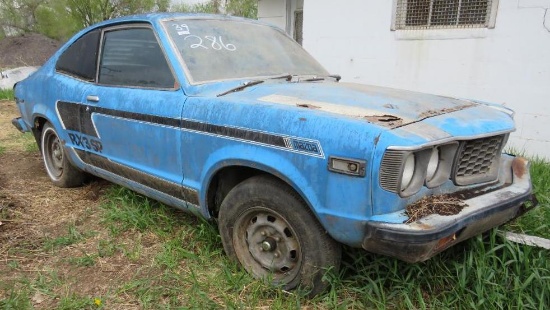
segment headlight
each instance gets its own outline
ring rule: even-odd
[[[416,164],[415,157],[414,153],[410,153],[407,157],[404,164],[402,176],[401,181],[401,191],[405,191],[410,185],[413,179]]]
[[[436,147],[432,150],[428,164],[426,176],[426,181],[429,182],[434,178],[437,172],[439,165],[439,158],[440,160],[439,153],[439,149],[440,148]]]
[[[401,173],[401,177],[399,189],[400,189],[399,194],[402,197],[407,197],[417,193],[421,189],[425,182],[428,160],[431,150],[426,149],[421,151],[411,152],[404,154],[404,159],[402,162]]]
[[[451,172],[454,159],[458,146],[458,142],[452,142],[440,145],[434,145],[420,149],[407,149],[403,150],[395,149],[387,149],[381,162],[380,173],[380,186],[386,190],[397,193],[402,197],[408,197],[415,194],[421,190],[423,186],[431,189],[442,185],[450,179]]]

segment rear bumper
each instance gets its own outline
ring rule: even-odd
[[[29,132],[30,130],[26,124],[21,117],[16,118],[12,119],[12,125],[16,127],[20,132]]]
[[[507,184],[499,189],[483,193],[475,193],[474,197],[464,200],[467,206],[460,213],[451,216],[431,215],[409,224],[400,224],[370,221],[366,223],[366,232],[362,245],[365,250],[395,257],[408,262],[416,262],[426,260],[449,247],[464,240],[507,222],[536,206],[537,202],[535,197],[533,196],[529,171],[529,164],[524,158],[509,158],[502,161],[504,165],[499,179],[505,179]],[[530,202],[528,207],[525,202]]]

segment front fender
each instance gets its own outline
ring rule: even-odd
[[[239,146],[227,146],[219,149],[212,153],[205,162],[203,172],[200,179],[202,180],[199,188],[204,189],[200,191],[200,203],[204,217],[209,217],[207,206],[207,190],[217,172],[227,167],[236,166],[248,167],[260,170],[275,176],[290,185],[304,200],[317,216],[316,206],[321,206],[321,200],[314,189],[310,186],[308,186],[309,182],[299,168],[288,158],[278,150],[265,148],[254,148],[254,152],[243,151],[243,145]],[[325,160],[312,157],[311,160]]]

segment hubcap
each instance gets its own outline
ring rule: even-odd
[[[44,156],[45,164],[49,174],[52,178],[57,179],[63,174],[63,151],[61,143],[54,131],[50,129],[49,131],[45,133],[43,151],[45,152]]]

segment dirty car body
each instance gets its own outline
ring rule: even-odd
[[[12,122],[22,131],[33,131],[40,146],[49,176],[59,186],[75,186],[82,180],[74,177],[80,171],[96,175],[205,218],[218,218],[225,250],[257,278],[274,274],[274,281],[290,288],[305,285],[316,293],[324,288],[322,277],[305,266],[324,268],[339,264],[339,243],[413,262],[426,260],[449,246],[515,218],[525,210],[525,202],[533,200],[527,160],[500,153],[514,128],[513,113],[502,106],[380,87],[343,83],[326,71],[297,44],[275,27],[244,19],[206,15],[154,14],[115,19],[86,28],[65,44],[41,69],[15,86],[16,100],[22,116]],[[465,206],[455,215],[432,214],[409,223],[406,207],[429,195],[455,195]]]

